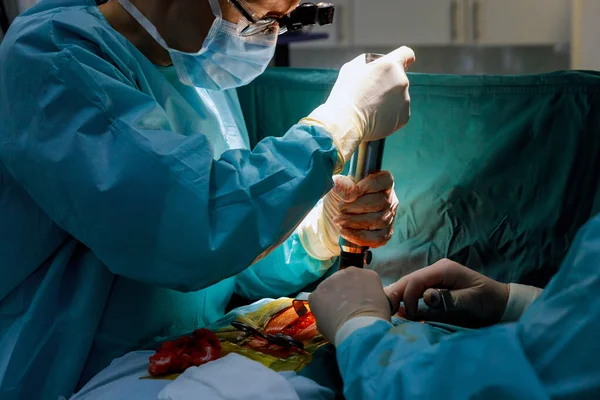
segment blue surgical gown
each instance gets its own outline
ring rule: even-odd
[[[92,0],[43,0],[15,21],[0,47],[0,292],[0,398],[5,400],[67,397],[113,359],[154,340],[191,331],[221,317],[234,290],[250,298],[291,294],[321,276],[333,263],[309,258],[293,230],[330,187],[337,152],[327,131],[297,124],[282,139],[266,138],[252,151],[247,150],[247,133],[235,92],[215,93],[179,85],[172,69],[156,67],[108,24]]]
[[[441,333],[438,329],[425,324],[406,322],[391,328],[389,323],[382,321],[354,332],[338,348],[337,354],[340,370],[344,380],[344,392],[348,400],[363,399],[457,399],[518,399],[529,400],[556,399],[575,400],[600,398],[600,243],[600,215],[582,228],[561,267],[540,298],[533,303],[516,323],[498,325],[487,329],[448,335]]]

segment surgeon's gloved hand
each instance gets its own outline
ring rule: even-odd
[[[384,289],[396,309],[400,308],[400,314],[411,320],[421,320],[441,322],[454,325],[474,328],[488,326],[500,322],[506,309],[509,296],[509,285],[496,281],[448,259],[443,259],[432,265],[405,276],[397,282]],[[418,302],[421,297],[430,309],[418,309]],[[448,293],[441,292],[435,289],[449,289]],[[404,308],[400,307],[400,302],[404,302]]]
[[[334,177],[334,188],[327,194],[323,200],[321,212],[312,218],[306,218],[301,225],[299,232],[300,239],[306,251],[315,259],[324,260],[340,255],[339,236],[357,245],[375,248],[385,245],[392,238],[394,221],[398,206],[398,200],[394,191],[394,181],[392,175],[387,171],[382,171],[368,176],[357,184],[349,177],[339,175]]]
[[[367,64],[365,55],[361,55],[343,66],[327,101],[300,122],[302,123],[324,127],[332,136],[340,156],[336,172],[340,171],[361,142],[378,140],[387,137],[407,124],[410,114],[409,81],[405,71],[415,60],[414,52],[409,47],[402,47],[379,59]]]
[[[381,279],[375,271],[351,267],[336,273],[321,283],[309,297],[310,308],[316,319],[319,332],[330,341],[334,342],[339,329],[348,321],[358,318],[371,318],[375,320],[383,320],[390,321],[391,317],[389,302],[383,289]]]

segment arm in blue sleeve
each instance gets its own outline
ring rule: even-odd
[[[581,229],[559,271],[536,301],[529,306],[518,322],[476,331],[435,337],[436,329],[421,323],[408,323],[392,328],[385,322],[378,322],[353,332],[339,345],[337,355],[348,400],[363,399],[429,399],[442,397],[446,399],[597,399],[600,392],[600,366],[595,355],[600,354],[600,342],[597,335],[600,330],[600,276],[600,215]]]
[[[413,400],[438,398],[451,399],[550,399],[526,356],[516,333],[516,325],[499,326],[492,329],[475,332],[461,333],[441,338],[434,333],[436,329],[424,324],[407,322],[392,328],[386,322],[378,322],[353,333],[338,348],[337,357],[344,384],[345,395],[348,400],[369,399],[409,399]]]
[[[93,46],[70,45],[58,50],[41,35],[38,41],[10,47],[0,80],[4,96],[10,94],[11,102],[4,102],[2,113],[10,122],[2,135],[1,157],[8,170],[56,224],[90,248],[115,273],[140,281],[186,291],[201,289],[240,272],[284,241],[317,202],[332,186],[332,177],[337,151],[328,133],[317,128],[297,124],[282,138],[266,138],[253,151],[229,150],[217,161],[213,160],[212,150],[206,136],[200,132],[177,133],[164,109],[148,94],[138,89],[132,77],[126,77]],[[55,38],[55,32],[49,31],[46,39]]]
[[[276,298],[293,294],[321,278],[334,265],[336,258],[321,261],[312,257],[307,253],[299,239],[298,233],[294,232],[284,243],[264,258],[245,270],[236,277],[236,292],[246,298],[254,300],[265,298]]]

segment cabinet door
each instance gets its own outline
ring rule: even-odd
[[[598,16],[600,16],[600,0],[574,0],[573,8],[572,23],[571,64],[571,69],[593,70],[600,71],[600,53],[598,50],[598,41],[600,37],[600,25],[598,22]]]
[[[353,44],[360,46],[387,46],[410,45],[443,45],[453,43],[459,35],[462,25],[459,16],[459,1],[451,0],[353,0],[353,14],[352,18]]]
[[[471,31],[473,42],[484,45],[543,45],[563,43],[568,43],[570,39],[570,22],[571,0],[471,0]]]

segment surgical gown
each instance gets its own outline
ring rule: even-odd
[[[317,261],[308,256],[293,230],[331,187],[337,152],[327,131],[297,124],[281,139],[267,138],[249,152],[247,134],[235,92],[217,93],[180,85],[172,69],[156,67],[108,24],[92,0],[44,0],[15,21],[0,48],[0,314],[0,398],[5,400],[67,397],[113,359],[154,340],[188,332],[221,318],[234,290],[250,298],[291,294],[324,274],[334,261]]]
[[[345,386],[344,390],[347,399],[468,399],[521,399],[525,400],[548,399],[600,399],[600,296],[600,215],[582,228],[561,267],[540,298],[529,307],[517,323],[499,325],[483,330],[446,335],[426,324],[407,322],[392,328],[389,323],[382,321],[354,332],[338,347],[337,356]]]

